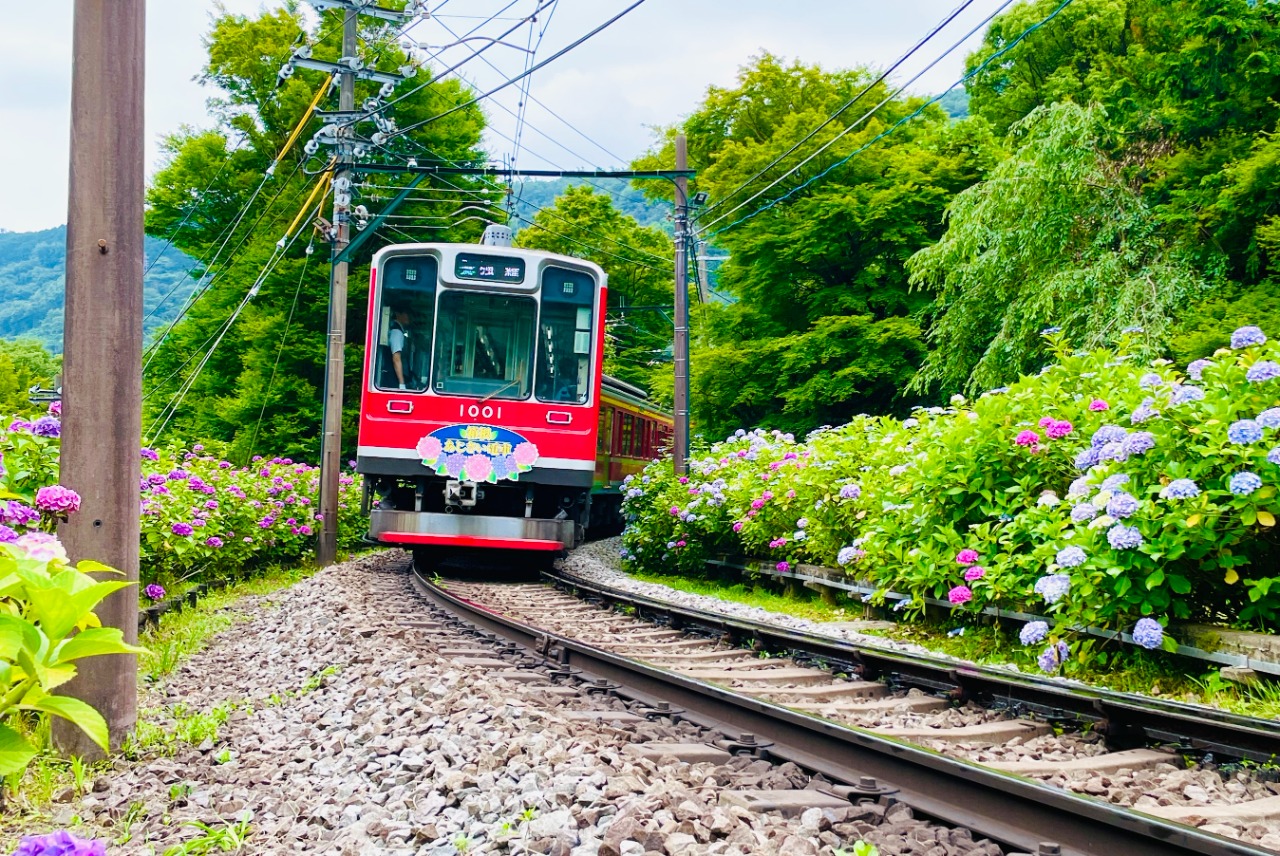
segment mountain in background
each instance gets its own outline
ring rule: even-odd
[[[60,226],[37,232],[10,232],[0,230],[0,339],[34,338],[53,354],[62,353],[65,276],[66,226]],[[190,274],[195,262],[178,250],[158,239],[146,237],[145,244],[146,266],[151,267],[144,279],[144,321],[144,341],[148,341],[155,331],[173,319],[197,283]]]
[[[952,119],[963,119],[969,117],[969,93],[961,87],[949,91],[942,96],[937,103]]]
[[[616,179],[581,179],[562,178],[547,180],[525,180],[523,184],[514,184],[514,195],[516,199],[515,216],[511,225],[516,231],[529,224],[538,210],[552,207],[557,197],[565,192],[568,187],[578,185],[589,185],[596,192],[609,196],[617,210],[634,218],[643,226],[656,226],[669,234],[673,233],[670,204],[651,202],[628,181]]]

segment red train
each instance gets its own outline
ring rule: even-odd
[[[433,547],[558,552],[580,543],[588,527],[620,523],[620,481],[670,442],[672,419],[646,402],[643,391],[602,375],[607,283],[605,273],[592,262],[545,252],[512,248],[500,232],[483,244],[406,244],[383,247],[373,259],[356,469],[365,475],[365,508],[370,520],[368,540],[430,552]]]

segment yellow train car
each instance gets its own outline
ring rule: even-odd
[[[593,483],[591,507],[591,524],[593,528],[621,525],[621,483],[626,476],[640,472],[648,461],[670,451],[674,428],[673,416],[649,403],[647,394],[639,388],[608,376],[602,378],[596,464]]]

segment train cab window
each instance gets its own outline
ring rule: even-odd
[[[532,378],[535,301],[527,297],[450,290],[441,295],[439,303],[432,384],[436,393],[475,396],[485,399],[523,399],[528,397]]]
[[[377,313],[376,352],[373,381],[375,388],[419,392],[426,389],[428,382],[438,268],[436,258],[429,256],[392,256],[380,268],[380,295]]]
[[[540,401],[586,404],[590,396],[591,382],[594,302],[596,295],[595,280],[590,274],[549,266],[543,271],[541,286],[541,312],[538,335],[538,362],[535,392]]]

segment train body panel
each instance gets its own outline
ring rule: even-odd
[[[372,268],[356,469],[367,476],[365,503],[371,540],[423,549],[437,546],[548,551],[573,547],[588,526],[620,517],[618,482],[655,448],[669,419],[643,401],[644,392],[609,379],[602,393],[606,276],[595,264],[567,256],[501,246],[446,244],[412,244],[387,246],[375,255]]]

